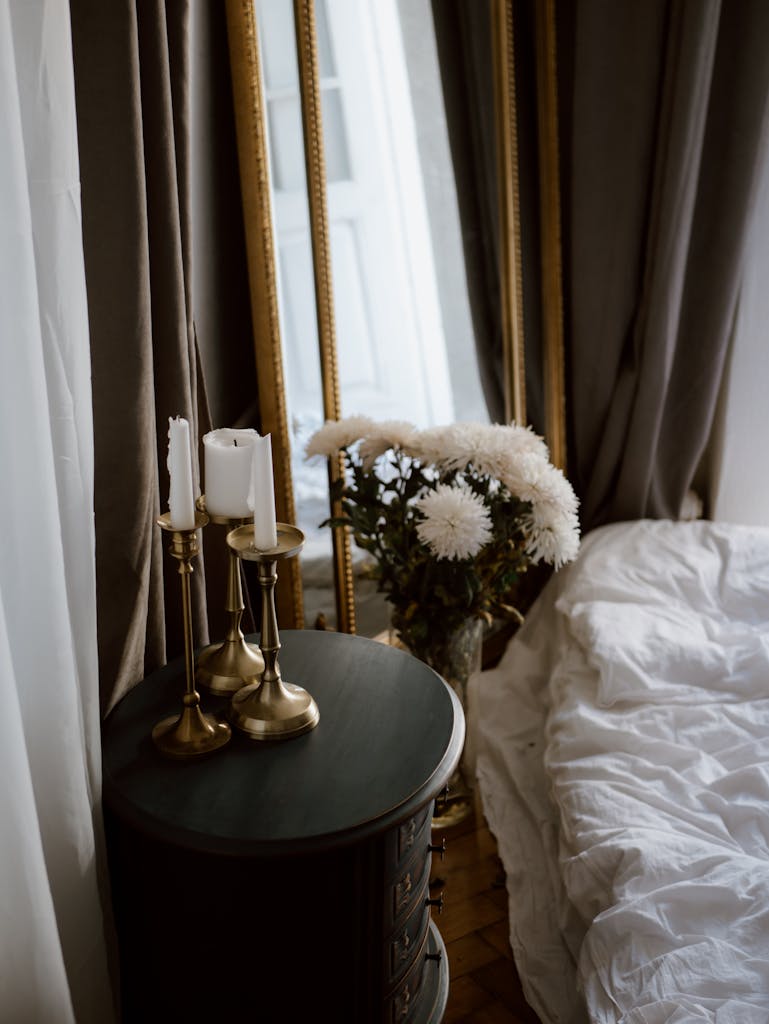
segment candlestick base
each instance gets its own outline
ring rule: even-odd
[[[229,717],[232,724],[252,739],[272,741],[294,738],[313,729],[319,722],[319,710],[313,697],[302,687],[282,680],[277,660],[280,644],[274,600],[274,589],[277,578],[276,566],[278,561],[296,555],[304,545],[304,534],[294,526],[277,523],[277,544],[272,548],[263,551],[254,546],[253,529],[243,525],[227,535],[227,543],[238,557],[257,562],[260,588],[262,593],[262,629],[260,647],[266,664],[261,678],[242,687],[232,698]]]
[[[233,695],[250,680],[258,678],[264,670],[264,660],[258,646],[246,642],[243,637],[233,640],[227,640],[204,648],[198,656],[195,678],[197,684],[215,696]]]
[[[264,660],[259,647],[246,641],[240,627],[244,606],[239,561],[233,550],[228,548],[227,590],[225,608],[228,615],[228,627],[224,640],[210,644],[198,654],[195,676],[196,684],[215,696],[231,696],[244,686],[260,677],[264,670]],[[197,499],[197,509],[207,514],[212,523],[225,526],[229,530],[253,523],[253,516],[238,517],[208,512],[205,494]]]
[[[279,680],[264,683],[260,680],[242,688],[233,696],[230,711],[230,720],[233,726],[255,739],[264,740],[289,739],[309,731],[317,725],[319,720],[319,711],[316,703],[310,694],[300,686]]]
[[[181,760],[199,757],[210,753],[225,745],[231,737],[231,729],[227,723],[217,721],[213,716],[202,712],[197,702],[188,704],[189,698],[200,698],[195,694],[185,694],[183,699],[185,706],[181,715],[173,715],[159,722],[152,730],[152,739],[158,750],[166,756]]]

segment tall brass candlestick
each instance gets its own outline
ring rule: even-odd
[[[242,526],[229,533],[226,541],[238,557],[257,562],[262,601],[261,649],[265,665],[261,678],[245,686],[233,696],[230,709],[230,719],[233,725],[255,740],[283,740],[298,736],[314,728],[320,719],[317,704],[309,693],[299,686],[282,680],[277,659],[280,643],[274,597],[278,561],[296,555],[304,545],[304,534],[294,526],[277,523],[277,546],[263,551],[255,548],[253,527]]]
[[[224,641],[211,644],[199,653],[195,678],[197,684],[214,695],[232,695],[264,671],[264,659],[258,646],[246,642],[240,627],[244,606],[239,559],[228,544],[228,561],[227,590],[225,607],[229,621]],[[243,525],[253,522],[253,518],[235,518],[207,513],[204,495],[197,500],[197,508],[208,515],[210,522],[228,527],[228,531]]]
[[[164,719],[155,726],[152,732],[152,738],[158,750],[166,756],[178,759],[187,759],[210,753],[227,743],[231,737],[231,729],[227,724],[216,720],[212,715],[203,713],[200,708],[200,697],[194,686],[194,658],[190,580],[193,569],[191,561],[199,552],[197,529],[207,524],[208,518],[205,513],[197,510],[195,518],[196,528],[191,530],[180,530],[171,525],[169,513],[165,513],[157,521],[160,528],[171,534],[171,555],[178,560],[178,570],[181,579],[184,638],[184,651],[186,686],[181,713]]]

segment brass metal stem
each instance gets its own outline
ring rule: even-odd
[[[225,638],[230,641],[239,639],[243,635],[240,626],[243,612],[245,608],[240,573],[240,563],[232,550],[228,547],[228,567],[227,590],[225,609],[229,614],[229,626]]]
[[[199,653],[195,677],[197,684],[213,695],[233,695],[246,683],[255,681],[261,674],[264,668],[264,660],[258,646],[246,642],[241,627],[242,615],[245,608],[238,557],[228,545],[228,562],[225,607],[228,619],[224,641],[211,644]],[[247,525],[252,519],[227,517],[210,514],[211,522],[226,526],[230,530],[241,525]],[[201,496],[197,504],[199,509],[205,512],[205,497]]]
[[[190,580],[193,569],[189,558],[183,558],[172,551],[175,557],[179,558],[178,572],[181,578],[182,610],[184,630],[184,652],[186,687],[187,696],[190,696],[195,693],[194,682],[194,657],[192,635],[191,585]]]
[[[268,688],[281,685],[281,679],[277,661],[277,657],[281,646],[279,636],[274,596],[275,585],[277,581],[276,561],[260,562],[258,568],[258,578],[261,590],[262,628],[261,641],[260,645],[264,659],[265,665],[262,681],[264,687]]]
[[[231,723],[252,738],[262,740],[281,740],[296,737],[314,728],[319,722],[319,712],[313,697],[301,687],[282,680],[278,660],[280,642],[275,602],[275,587],[277,580],[277,561],[297,554],[304,544],[304,535],[295,527],[277,523],[277,546],[264,552],[254,548],[252,527],[241,527],[228,534],[227,541],[237,557],[258,562],[258,577],[260,586],[262,618],[260,647],[264,660],[264,670],[260,679],[245,686],[233,696],[230,711]]]
[[[192,560],[199,552],[197,529],[208,523],[208,517],[204,512],[196,511],[196,528],[191,530],[178,530],[171,525],[168,513],[158,519],[158,524],[163,530],[171,533],[171,555],[178,560],[178,571],[181,582],[184,647],[185,689],[182,712],[164,719],[153,728],[152,738],[158,750],[166,756],[177,759],[188,759],[210,753],[227,743],[231,737],[230,727],[225,723],[217,721],[212,715],[203,713],[200,708],[200,697],[194,686],[195,675],[190,578],[193,571]]]

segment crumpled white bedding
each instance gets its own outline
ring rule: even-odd
[[[470,705],[478,781],[485,813],[507,872],[512,946],[526,995],[543,1022],[657,1024],[709,1021],[715,1024],[769,1024],[769,530],[705,522],[640,521],[603,527],[586,536],[578,561],[553,577],[496,669],[477,677]]]

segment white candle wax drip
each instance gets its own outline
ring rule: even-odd
[[[195,528],[195,510],[193,492],[189,424],[187,420],[179,416],[169,419],[169,435],[168,466],[170,477],[169,502],[170,523],[173,528],[180,530],[190,530]]]
[[[267,550],[277,546],[277,535],[271,443],[271,434],[263,437],[257,437],[252,447],[253,459],[249,502],[254,515],[254,545],[259,550]]]
[[[206,509],[209,514],[233,518],[248,518],[252,513],[249,498],[251,483],[253,455],[253,446],[259,435],[255,429],[220,428],[203,435]]]

